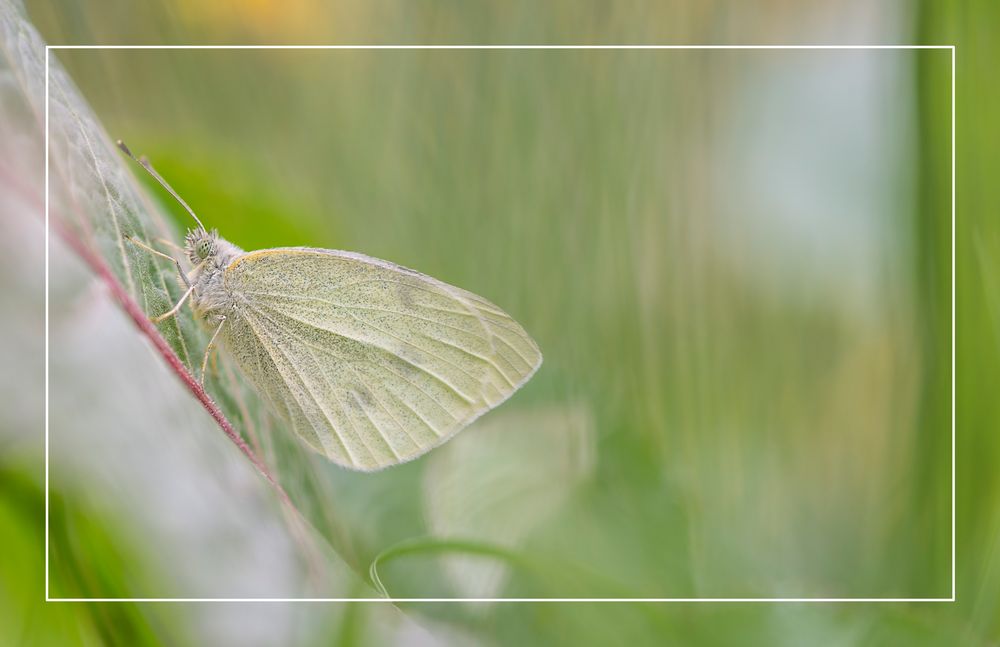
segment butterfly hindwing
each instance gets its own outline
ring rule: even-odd
[[[409,460],[428,451],[510,396],[536,371],[543,358],[535,342],[510,316],[485,299],[409,269],[355,253],[309,248],[286,248],[244,253],[225,269],[225,286],[237,299],[236,310],[223,332],[224,342],[245,373],[305,442],[340,465],[370,471]]]

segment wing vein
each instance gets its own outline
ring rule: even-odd
[[[318,399],[295,368],[294,363],[290,361],[287,355],[277,344],[269,334],[268,336],[275,350],[281,354],[289,364],[298,381],[302,384],[329,423],[334,435],[353,465],[360,465],[348,447],[341,434],[328,413],[319,402]],[[275,367],[287,382],[288,377],[279,365],[271,351],[265,343],[261,334],[253,323],[252,318],[244,316],[244,319],[248,324],[271,357]],[[294,391],[289,387],[289,391],[298,404],[299,408],[305,413],[305,409]],[[319,430],[315,430],[320,441],[326,448],[326,443],[323,442],[324,436]],[[312,421],[306,416],[307,421],[312,425]]]
[[[490,358],[482,356],[469,350],[441,339],[434,338],[424,335],[428,340],[448,346],[486,363],[494,368],[509,385],[512,389],[516,384],[504,373],[496,362]],[[509,361],[503,358],[510,365],[512,369],[516,370]]]
[[[377,363],[371,360],[359,360],[375,367],[389,372],[403,380],[419,391],[431,402],[436,405],[451,418],[457,422],[461,422],[462,418],[457,417],[452,411],[420,386],[386,364]],[[311,348],[328,354],[349,366],[351,361],[337,354],[331,349],[315,345],[296,333],[286,329],[288,333],[293,336],[301,343]],[[440,436],[440,432],[421,415],[397,396],[393,394],[396,399],[405,405],[427,424],[435,435]],[[406,360],[380,347],[376,347],[402,361]],[[274,324],[274,319],[258,311],[263,316]],[[417,369],[421,367],[414,365]]]
[[[519,359],[525,363],[529,370],[536,365],[531,362],[515,347],[506,340],[499,336],[496,338],[501,341],[505,345],[512,350],[517,355]]]
[[[259,292],[247,292],[246,294],[276,298],[283,298],[305,301],[313,301],[326,304],[336,308],[341,308],[345,310],[364,310],[380,312],[408,317],[449,328],[469,335],[488,343],[492,343],[489,338],[477,334],[470,330],[408,312],[371,306],[351,305],[344,304],[317,297],[293,295],[288,295]]]
[[[434,404],[456,422],[460,422],[464,419],[456,416],[454,412],[425,390],[421,386],[395,370],[390,365],[377,363],[366,359],[360,361],[391,373],[422,393],[424,397]],[[293,331],[285,329],[287,333],[294,337],[302,344],[312,349],[330,355],[335,359],[350,367],[369,391],[372,391],[370,383],[364,381],[356,368],[351,365],[351,361],[339,355],[330,349],[315,345]],[[416,415],[431,431],[436,436],[441,437],[441,432],[415,409],[388,388],[388,393]],[[258,311],[260,315],[275,323],[274,319]],[[383,350],[380,346],[379,350]]]
[[[354,435],[369,454],[374,464],[378,466],[379,462],[371,448],[359,432],[354,422],[350,408],[343,399],[342,390],[336,390],[333,394],[341,403],[345,417]]]
[[[378,423],[374,420],[361,400],[356,391],[348,391],[364,414],[372,426],[376,431],[378,436],[389,449],[397,461],[403,459],[389,441],[387,435],[382,430]],[[369,394],[374,398],[374,394],[369,390]]]
[[[401,343],[406,344],[432,357],[450,365],[467,376],[471,380],[475,382],[477,381],[475,377],[463,368],[434,353],[383,328],[365,322],[348,310],[347,313],[361,325],[367,325],[374,329],[395,339]],[[475,401],[463,395],[463,397],[471,402]]]
[[[280,316],[285,317],[302,325],[326,332],[365,346],[375,347],[395,357],[434,378],[469,404],[474,404],[475,400],[467,395],[447,380],[433,371],[393,352],[383,346],[367,340],[358,339],[298,318],[283,312],[279,311],[262,303],[263,308]],[[260,313],[261,309],[250,304],[251,308]],[[442,359],[431,353],[426,353],[436,359]],[[417,348],[423,352],[427,351]]]
[[[351,366],[350,368],[364,388],[365,388],[379,407],[391,418],[393,422],[407,437],[419,451],[421,446],[410,434],[404,425],[402,425],[396,417],[383,402],[379,398],[369,382],[366,381],[355,367]],[[395,455],[395,450],[392,451]]]

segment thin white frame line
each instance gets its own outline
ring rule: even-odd
[[[49,51],[46,47],[44,66],[45,73],[44,86],[45,90],[44,105],[44,186],[45,190],[44,201],[44,211],[45,234],[44,257],[45,264],[44,273],[44,296],[45,300],[44,309],[44,356],[45,360],[44,379],[44,414],[45,436],[44,442],[45,460],[44,478],[45,496],[45,518],[44,522],[45,542],[44,550],[45,566],[45,592],[46,600],[50,600],[49,581],[49,527],[50,511],[49,488],[49,367],[49,285],[50,281],[49,272],[50,261],[49,252],[49,149]]]
[[[957,551],[956,536],[956,372],[956,340],[957,336],[956,317],[956,153],[956,50],[952,46],[951,51],[951,217],[951,362],[951,424],[952,428],[951,447],[951,541],[952,545],[951,562],[951,576],[952,600],[956,599],[956,555]]]
[[[147,603],[151,602],[174,603],[222,603],[245,602],[268,603],[303,602],[312,603],[345,602],[378,603],[457,603],[462,602],[477,603],[488,602],[511,603],[553,603],[586,602],[651,603],[669,602],[682,603],[771,603],[775,602],[794,603],[945,603],[955,602],[950,598],[54,598],[46,601],[55,602]]]
[[[425,602],[432,603],[493,602],[504,603],[532,602],[709,603],[875,603],[952,602],[956,601],[956,376],[956,274],[956,45],[500,45],[141,45],[46,45],[44,86],[45,232],[45,390],[45,443],[45,602],[370,602]],[[951,50],[951,316],[952,324],[951,361],[951,596],[947,598],[688,598],[368,598],[51,598],[49,586],[49,336],[49,213],[49,72],[50,50],[946,50]]]
[[[206,50],[881,50],[912,50],[953,49],[955,45],[664,45],[636,44],[554,45],[532,44],[519,45],[511,44],[479,45],[447,44],[425,45],[219,45],[49,45],[45,49],[62,50]]]

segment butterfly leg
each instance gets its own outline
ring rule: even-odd
[[[226,322],[226,316],[220,316],[220,321],[219,325],[213,334],[206,348],[201,366],[201,373],[200,382],[203,387],[204,384],[208,361],[211,353],[214,348],[214,344],[223,327]]]
[[[190,285],[175,306],[174,306],[168,311],[155,317],[151,317],[151,321],[154,323],[159,323],[173,316],[177,313],[194,290],[195,285]]]
[[[157,256],[164,258],[173,262],[186,287],[190,288],[191,284],[189,279],[177,259],[169,255],[159,251],[131,236],[127,236],[126,239],[133,244]]]

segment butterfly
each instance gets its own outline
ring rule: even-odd
[[[200,369],[203,381],[210,354],[219,344],[260,396],[306,446],[349,470],[373,471],[411,460],[443,443],[486,412],[503,403],[532,377],[543,361],[538,345],[515,319],[484,298],[411,269],[358,253],[307,247],[275,248],[246,252],[205,227],[192,210],[144,158],[137,159],[120,139],[117,146],[150,173],[189,213],[198,225],[187,232],[183,251],[193,268],[186,273],[177,259],[131,237],[129,242],[173,262],[187,290],[173,308],[152,319],[158,323],[176,315],[189,300],[196,317],[213,329]]]

